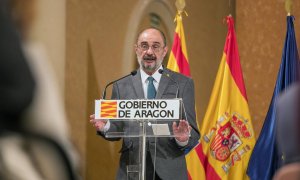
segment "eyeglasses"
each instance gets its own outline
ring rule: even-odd
[[[138,48],[143,51],[149,51],[147,50],[151,47],[152,51],[156,53],[160,52],[160,51],[163,47],[158,44],[152,44],[154,45],[150,46],[147,44],[141,44],[137,46],[139,47]]]

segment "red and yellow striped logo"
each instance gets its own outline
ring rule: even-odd
[[[100,116],[103,118],[116,118],[117,116],[117,101],[102,101],[101,104],[101,109]]]

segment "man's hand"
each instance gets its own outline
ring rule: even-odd
[[[178,127],[176,123],[177,122],[173,122],[173,127],[172,125],[174,135],[175,135],[176,140],[180,142],[184,142],[188,141],[190,134],[191,127],[189,126],[188,121],[184,120],[180,120],[178,124]]]
[[[93,114],[94,115],[90,115],[90,120],[89,120],[91,124],[95,127],[96,127],[97,131],[102,131],[102,133],[107,122],[107,120],[99,119],[95,119],[95,115]]]

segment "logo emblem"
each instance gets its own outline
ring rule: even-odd
[[[210,143],[210,152],[213,158],[217,160],[226,163],[222,167],[225,172],[228,172],[231,166],[233,166],[235,161],[241,160],[241,156],[245,153],[250,150],[249,145],[243,145],[243,139],[248,139],[252,137],[252,131],[249,126],[248,121],[241,117],[239,114],[235,113],[231,115],[226,112],[218,119],[216,126],[211,129],[208,134],[204,135],[204,140],[206,143]]]
[[[116,118],[117,116],[117,101],[102,101],[101,104],[101,110],[100,112],[101,116],[99,117],[108,118]]]

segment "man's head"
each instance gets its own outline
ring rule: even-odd
[[[168,50],[167,46],[166,45],[166,40],[165,36],[162,31],[159,30],[155,28],[150,28],[143,30],[139,35],[137,41],[135,49],[137,56],[137,58],[141,68],[148,74],[150,75],[154,73],[160,66],[161,65],[166,54]]]
[[[17,29],[21,35],[21,38],[24,40],[30,37],[30,33],[32,31],[32,27],[36,19],[36,15],[37,11],[36,8],[37,4],[37,0],[29,0],[25,1],[21,0],[9,0],[8,2],[8,6],[10,14],[15,25]]]

